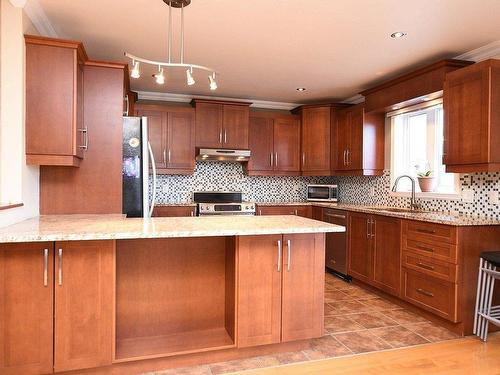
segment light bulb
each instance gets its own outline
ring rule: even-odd
[[[210,86],[209,84],[210,90],[212,90],[213,91],[217,89],[217,84],[215,78],[215,74],[214,72],[212,76],[211,74],[208,78],[209,78]]]
[[[131,77],[135,79],[140,78],[140,75],[139,62],[134,62],[133,64],[133,68],[131,72]]]
[[[161,85],[165,83],[165,78],[163,72],[163,68],[161,68],[160,70],[159,68],[159,73],[158,73],[155,75],[154,75],[156,82],[156,83]]]
[[[192,74],[192,68],[186,70],[187,84],[190,85],[194,85],[195,83],[195,81]]]

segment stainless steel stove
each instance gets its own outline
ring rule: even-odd
[[[254,202],[242,202],[242,192],[193,192],[193,200],[197,205],[197,215],[200,216],[229,215],[255,215],[256,211],[255,204]]]

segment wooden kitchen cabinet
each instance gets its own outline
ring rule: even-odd
[[[0,244],[0,373],[6,375],[53,373],[53,265],[54,255],[52,243],[15,243],[15,244]]]
[[[500,170],[500,110],[500,60],[487,60],[482,62],[448,73],[444,85],[443,101],[444,111],[444,143],[443,162],[446,166],[446,172],[487,172]]]
[[[87,148],[89,136],[84,125],[83,110],[84,95],[83,90],[83,65],[88,58],[82,44],[78,42],[26,35],[25,37],[26,51],[26,164],[40,165],[67,166],[77,167],[84,156],[84,152]]]
[[[333,174],[340,175],[382,175],[384,167],[384,147],[385,117],[383,113],[365,113],[363,103],[355,106],[349,107],[338,111],[332,126],[332,157],[331,161]]]
[[[253,112],[250,117],[249,130],[249,145],[252,155],[248,164],[246,170],[249,175],[300,175],[300,122],[298,117],[290,115],[280,115],[270,112]]]
[[[260,345],[319,337],[323,335],[324,269],[324,234],[293,234],[288,235],[244,236],[238,238],[238,259],[240,263],[238,274],[239,285],[238,302],[238,347]],[[261,277],[255,277],[256,271]]]
[[[69,241],[69,242],[55,242],[55,285],[54,370],[57,372],[110,365],[112,361],[114,311],[114,278],[115,246],[114,241]]]
[[[293,215],[305,217],[310,218],[312,217],[312,209],[310,205],[281,205],[257,205],[256,209],[257,211],[257,215]]]
[[[248,149],[249,107],[251,103],[241,102],[229,102],[194,99],[191,103],[195,106],[196,118],[195,122],[196,134],[196,139],[195,144],[197,148],[211,148],[234,149]]]
[[[398,296],[400,293],[400,284],[401,236],[401,222],[399,219],[383,216],[359,213],[349,213],[349,232],[348,232],[350,248],[349,255],[349,274],[355,278],[370,284],[391,294]]]
[[[330,169],[331,135],[331,127],[330,123],[331,117],[331,107],[327,105],[325,106],[310,106],[304,107],[301,111],[301,140],[302,144],[301,165],[301,170],[303,175],[330,175],[331,171]]]
[[[149,139],[153,153],[158,174],[192,174],[195,167],[195,146],[194,148],[195,135],[194,114],[191,108],[181,107],[174,107],[158,105],[136,104],[137,116],[144,116],[148,118],[148,123]]]
[[[166,206],[158,205],[154,207],[152,215],[154,217],[187,217],[196,216],[196,206],[176,205],[170,205]]]

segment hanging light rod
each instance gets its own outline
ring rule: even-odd
[[[164,3],[168,5],[169,9],[168,38],[168,44],[167,48],[168,52],[168,62],[156,61],[147,59],[125,52],[124,55],[132,60],[132,64],[131,77],[136,79],[140,77],[140,63],[154,66],[158,68],[158,73],[153,76],[158,84],[162,84],[165,82],[165,78],[163,68],[170,68],[177,67],[186,68],[186,79],[188,85],[194,85],[196,81],[193,76],[194,74],[193,69],[203,70],[211,73],[208,77],[209,83],[209,87],[212,91],[217,89],[216,77],[217,73],[214,69],[204,66],[196,64],[186,63],[184,59],[184,8],[190,4],[192,0],[163,0]],[[181,30],[180,61],[178,62],[172,62],[172,47],[173,43],[172,38],[172,8],[181,8]]]

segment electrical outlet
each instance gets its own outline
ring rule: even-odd
[[[374,187],[370,187],[370,196],[373,197],[375,196],[375,189]]]
[[[489,202],[491,204],[499,204],[499,195],[498,191],[490,191],[488,192]]]
[[[161,189],[162,193],[163,193],[167,194],[169,191],[169,186],[167,184],[163,184],[165,185],[162,185]]]
[[[472,203],[474,200],[474,190],[470,189],[463,189],[462,192],[462,201],[465,202]]]

